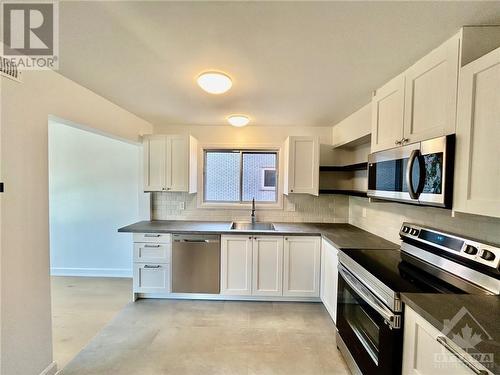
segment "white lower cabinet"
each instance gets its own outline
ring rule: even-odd
[[[279,236],[261,236],[253,238],[253,271],[252,294],[262,296],[282,296],[283,255],[283,237]]]
[[[221,294],[237,296],[288,297],[308,297],[313,298],[319,296],[320,265],[320,238],[305,236],[287,236],[285,240],[283,236],[264,235],[260,236],[224,235],[221,238]]]
[[[252,294],[252,255],[253,237],[244,235],[221,236],[221,294],[226,295],[239,295],[246,296]]]
[[[402,374],[407,375],[473,375],[475,372],[465,365],[458,357],[461,353],[454,354],[443,345],[439,340],[448,340],[442,333],[409,307],[405,306],[404,340],[403,347],[403,359]],[[480,364],[472,364],[479,369]],[[456,346],[452,342],[451,345]]]
[[[325,240],[323,238],[321,246],[321,289],[320,296],[324,305],[334,322],[336,323],[338,275],[338,251],[335,247]]]
[[[320,283],[320,249],[321,239],[318,237],[306,237],[297,236],[293,237],[285,237],[284,239],[283,296],[310,297],[319,297]]]
[[[170,293],[170,271],[169,264],[149,264],[135,263],[134,266],[133,285],[134,293]]]

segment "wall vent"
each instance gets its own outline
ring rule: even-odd
[[[4,57],[0,56],[0,75],[9,78],[18,82],[21,82],[21,71],[18,70],[16,65],[10,60]]]

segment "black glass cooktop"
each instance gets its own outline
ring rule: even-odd
[[[413,263],[418,263],[415,258],[402,252],[398,249],[394,250],[368,249],[341,249],[346,254],[388,287],[395,292],[418,293],[464,293],[462,290],[445,282],[437,277],[425,272],[423,268],[417,266]]]

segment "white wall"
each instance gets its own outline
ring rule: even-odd
[[[1,323],[1,362],[0,374],[5,375],[38,375],[52,363],[51,310],[49,268],[49,213],[48,190],[48,116],[53,115],[119,137],[133,141],[139,141],[141,133],[149,133],[153,130],[150,124],[90,91],[54,72],[48,71],[24,72],[22,84],[2,77],[0,81],[1,97],[1,156],[1,181],[5,182],[5,193],[1,194]]]
[[[139,173],[142,160],[142,149],[140,145],[115,139],[55,122],[49,122],[49,181],[51,274],[67,276],[107,276],[132,277],[132,256],[129,236],[117,233],[116,229],[139,220],[139,195],[142,188],[142,177]]]

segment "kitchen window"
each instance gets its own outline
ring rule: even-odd
[[[278,152],[271,150],[234,150],[205,150],[204,155],[203,202],[208,203],[246,204],[254,199],[259,203],[278,203]]]

